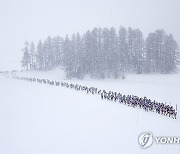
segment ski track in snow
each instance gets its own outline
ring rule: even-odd
[[[160,115],[135,108],[135,109],[122,104],[101,100],[98,95],[88,95],[83,92],[79,92],[61,87],[55,87],[5,78],[0,76],[0,149],[0,153],[5,154],[31,154],[38,153],[47,154],[57,154],[61,153],[66,154],[102,154],[139,153],[169,153],[178,154],[180,151],[180,145],[157,145],[154,143],[149,149],[141,149],[138,143],[138,137],[142,132],[151,131],[154,136],[180,136],[180,117],[176,120]],[[141,97],[146,96],[152,99],[169,103],[180,106],[180,97],[179,93],[180,89],[180,74],[175,74],[171,75],[135,75],[127,76],[125,80],[94,80],[90,79],[80,80],[67,80],[65,81],[90,86],[94,86],[98,88],[115,91],[119,91],[123,94],[133,94]],[[40,77],[49,79],[64,80],[63,74],[54,73],[48,72],[44,73],[30,72],[23,72],[22,76]]]

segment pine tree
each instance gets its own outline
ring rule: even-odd
[[[110,70],[109,72],[110,68],[110,64],[111,60],[110,53],[111,52],[110,49],[110,33],[108,28],[104,28],[102,32],[102,44],[103,60],[103,66],[102,64],[103,68],[102,68],[104,71],[104,76],[109,78],[110,76]]]
[[[155,33],[150,33],[146,39],[145,44],[145,56],[144,71],[146,73],[151,73],[155,72],[156,68],[155,64],[156,58],[156,53],[155,55],[156,47],[156,37]]]
[[[98,28],[97,37],[97,58],[96,56],[98,65],[96,66],[97,76],[98,79],[103,79],[105,77],[105,73],[103,68],[104,68],[103,66],[105,62],[105,57],[103,51],[103,43],[102,32],[102,28]]]
[[[90,71],[91,69],[91,77],[96,78],[97,78],[97,66],[99,65],[98,62],[98,56],[97,58],[98,54],[98,40],[97,36],[98,38],[98,33],[97,28],[94,28],[91,32],[91,37],[90,44],[91,42],[90,51],[90,55],[89,53],[91,60],[91,66],[92,64]]]
[[[36,68],[40,70],[43,70],[44,68],[44,55],[45,57],[43,49],[43,45],[41,41],[42,40],[40,40],[37,46],[36,62],[37,67]]]
[[[109,71],[111,75],[115,78],[118,78],[119,76],[119,71],[118,67],[119,67],[118,50],[118,36],[117,36],[115,28],[111,27],[113,28],[110,28],[110,46],[109,48],[111,49],[109,49],[111,53],[109,54],[111,58],[110,57],[109,69],[110,67]]]
[[[47,48],[45,50],[47,57],[46,56],[47,64],[46,68],[49,70],[53,68],[54,66],[55,61],[55,57],[52,49],[52,40],[50,36],[48,36],[47,40],[46,38],[46,43],[45,47]]]
[[[170,73],[175,71],[177,63],[178,57],[178,47],[177,43],[174,39],[171,33],[169,36],[167,36],[164,44],[165,48],[164,46],[165,50],[164,61],[163,72],[166,73]]]
[[[31,42],[29,51],[30,57],[30,69],[35,69],[36,68],[35,63],[35,59],[36,55],[35,50],[35,46],[33,42]]]
[[[128,50],[127,35],[127,32],[125,28],[124,27],[120,27],[118,35],[118,54],[117,58],[119,62],[118,65],[118,72],[128,71],[129,67],[129,63],[130,59]]]
[[[133,62],[134,66],[134,72],[139,73],[137,74],[142,73],[143,69],[143,65],[144,51],[144,41],[142,32],[138,29],[137,29],[135,30],[134,31],[134,36],[135,34],[134,41],[134,48],[133,46],[134,53],[134,57],[133,61],[134,63]]]
[[[22,65],[26,70],[30,69],[49,70],[59,66],[65,69],[66,74],[68,78],[77,78],[82,79],[86,75],[90,75],[90,77],[100,79],[113,77],[118,78],[126,72],[133,73],[170,73],[176,71],[180,56],[179,51],[178,45],[171,34],[167,35],[164,30],[157,30],[154,32],[149,34],[145,41],[144,40],[142,32],[138,29],[132,29],[130,26],[127,31],[124,27],[120,27],[118,34],[115,28],[95,28],[91,31],[89,30],[81,37],[79,33],[72,35],[71,40],[67,35],[64,39],[58,36],[53,38],[49,37],[43,42],[39,41],[36,50],[33,41],[30,46],[30,48],[28,42],[25,43],[25,47],[23,49],[24,55],[23,53]]]
[[[91,69],[93,68],[91,67],[92,65],[91,50],[91,35],[89,29],[84,36],[84,52],[85,56],[84,67],[84,71],[86,75],[90,75],[92,71]]]
[[[72,48],[72,44],[68,36],[67,34],[64,42],[63,45],[63,50],[64,54],[63,59],[63,65],[64,65],[67,78],[72,78],[73,76],[73,61]]]
[[[52,40],[52,49],[54,60],[54,66],[52,67],[56,67],[62,64],[62,48],[63,38],[60,38],[58,35],[56,38],[55,36]]]
[[[79,33],[77,33],[75,39],[75,46],[76,50],[75,48],[76,63],[76,77],[80,79],[84,78],[83,77],[83,60],[84,56],[83,49],[83,43],[81,37]]]
[[[25,45],[26,46],[22,49],[23,51],[23,58],[21,64],[22,62],[22,67],[26,69],[27,71],[30,67],[30,59],[29,48],[29,44],[26,40]]]
[[[128,51],[127,57],[128,61],[127,59],[128,63],[128,72],[134,72],[135,63],[134,58],[135,60],[135,49],[134,51],[135,43],[134,45],[135,35],[134,30],[130,27],[128,28],[127,41],[128,48],[127,53]]]

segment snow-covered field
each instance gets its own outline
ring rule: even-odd
[[[55,87],[5,78],[0,76],[0,154],[51,154],[96,154],[147,153],[154,154],[167,153],[180,154],[180,144],[174,145],[161,145],[153,144],[153,146],[147,149],[141,149],[138,143],[138,137],[142,132],[151,131],[154,136],[180,136],[180,115],[177,120],[153,113],[143,111],[145,110],[136,109],[120,104],[102,100],[96,95],[88,95],[83,92],[79,92],[61,87]],[[133,94],[139,96],[146,96],[152,99],[169,103],[180,106],[180,73],[169,75],[128,75],[125,80],[94,80],[90,79],[80,80],[67,80],[68,82],[77,83],[89,86],[95,86],[102,89],[118,91],[124,94]],[[26,76],[46,78],[60,80],[64,80],[65,76],[62,72],[60,74],[57,70],[53,72],[27,72],[19,73],[20,76]]]

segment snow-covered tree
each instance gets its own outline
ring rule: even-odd
[[[129,51],[128,49],[127,36],[127,32],[125,28],[124,27],[120,27],[118,34],[118,55],[117,57],[119,62],[118,65],[118,72],[121,73],[122,71],[126,71],[127,72],[130,66],[129,65],[129,61],[130,59],[129,54],[131,54],[127,51]]]
[[[57,36],[53,38],[49,36],[43,43],[39,40],[36,51],[33,41],[30,46],[27,41],[23,50],[24,52],[22,63],[22,66],[27,69],[33,69],[48,70],[60,66],[64,68],[68,78],[78,78],[82,79],[86,74],[93,78],[109,78],[111,77],[118,78],[125,75],[123,74],[127,72],[134,73],[170,73],[175,71],[177,67],[179,60],[179,51],[177,42],[173,38],[172,34],[167,35],[164,30],[157,30],[154,32],[149,34],[145,40],[142,33],[139,29],[132,29],[130,26],[127,30],[122,26],[117,33],[115,28],[97,28],[95,27],[92,31],[88,30],[85,34],[81,35],[79,33],[72,35],[71,40],[67,35],[64,40],[64,38]]]
[[[36,60],[35,57],[36,59],[35,46],[33,42],[31,42],[29,51],[30,57],[30,69],[35,69],[36,68],[35,63]]]
[[[26,40],[25,45],[26,46],[22,49],[23,51],[23,57],[21,63],[22,63],[22,67],[27,70],[30,69],[30,59],[29,48],[29,44]]]
[[[40,40],[37,46],[36,62],[36,64],[37,67],[36,68],[40,70],[43,70],[44,68],[44,57],[45,59],[44,55],[45,56],[43,48],[43,43],[40,41],[42,40]]]

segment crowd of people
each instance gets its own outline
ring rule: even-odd
[[[140,97],[132,95],[123,95],[120,93],[114,92],[110,92],[112,91],[106,92],[104,89],[102,93],[101,91],[101,99],[104,99],[113,101],[118,102],[125,105],[130,106],[135,108],[136,107],[143,109],[146,111],[156,112],[156,113],[168,116],[174,119],[178,118],[177,117],[177,113],[176,109],[173,108],[173,106],[167,105],[165,103],[161,103],[154,100],[153,102],[152,100],[145,97]]]
[[[176,105],[176,109],[172,106],[165,103],[155,101],[155,100],[148,99],[147,97],[140,97],[132,95],[124,95],[118,92],[113,92],[111,91],[107,92],[106,90],[102,90],[95,87],[89,87],[77,84],[70,83],[66,82],[62,82],[53,80],[36,78],[27,77],[23,77],[13,76],[14,79],[17,79],[26,81],[33,82],[50,85],[51,86],[59,86],[68,88],[73,89],[77,91],[82,91],[86,92],[86,94],[99,94],[102,100],[107,100],[120,103],[120,104],[124,104],[128,106],[141,108],[142,109],[146,111],[155,112],[159,114],[160,114],[171,117],[171,118],[176,119],[177,117],[177,107]]]

